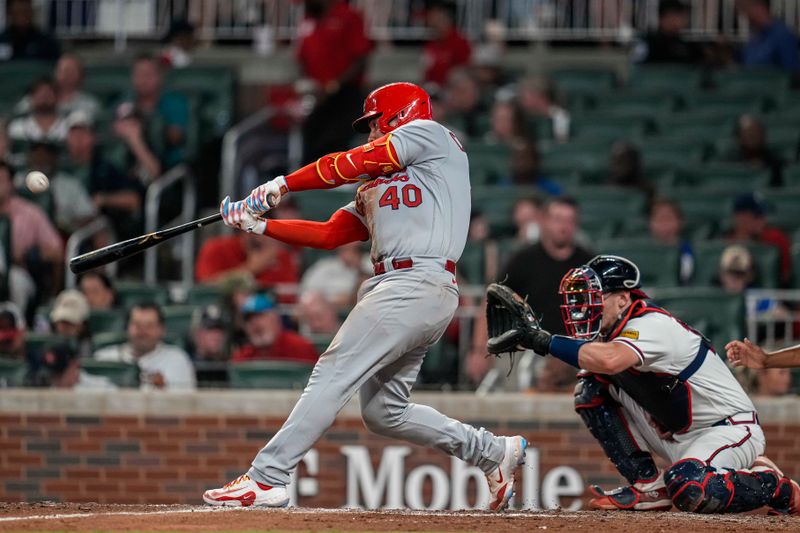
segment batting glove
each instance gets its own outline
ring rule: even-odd
[[[220,207],[220,211],[223,221],[227,226],[251,233],[264,234],[267,224],[267,220],[261,218],[250,211],[247,207],[245,201],[232,202],[229,196],[222,201]]]
[[[281,197],[289,192],[284,176],[279,176],[269,181],[252,190],[246,201],[247,205],[251,212],[259,216],[276,207],[280,203]]]

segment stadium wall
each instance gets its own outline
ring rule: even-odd
[[[8,389],[0,392],[0,501],[43,500],[114,503],[199,503],[202,490],[225,482],[245,472],[254,454],[278,429],[300,393],[283,391],[208,391],[193,393],[143,393],[136,391],[93,393]],[[294,502],[302,506],[321,507],[362,506],[366,507],[465,508],[481,504],[486,495],[480,472],[440,453],[373,435],[363,428],[356,401],[351,401],[299,467]],[[517,507],[537,509],[559,506],[576,509],[584,504],[583,489],[588,482],[612,486],[622,482],[573,411],[569,395],[498,395],[485,398],[463,393],[415,394],[415,400],[435,407],[452,416],[501,434],[524,434],[533,445],[519,483]],[[768,437],[767,454],[794,478],[800,477],[800,398],[782,398],[756,402]]]

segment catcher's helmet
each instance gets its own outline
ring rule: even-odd
[[[603,295],[622,290],[630,291],[634,298],[648,298],[641,288],[639,268],[632,262],[619,256],[600,255],[589,261],[586,265],[571,269],[562,280],[558,291],[562,299],[561,309],[563,321],[568,335],[578,338],[592,340],[600,334],[604,304]]]
[[[381,132],[385,134],[404,124],[416,119],[430,119],[432,115],[430,98],[426,91],[414,84],[405,82],[398,82],[385,85],[374,90],[365,99],[362,116],[352,123],[354,130],[361,133],[369,133],[369,121],[374,118],[378,118],[378,125]],[[389,123],[396,118],[396,124],[390,127]]]

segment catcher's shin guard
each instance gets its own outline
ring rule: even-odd
[[[672,465],[665,473],[664,477],[668,493],[675,506],[682,511],[702,513],[736,513],[749,511],[768,505],[776,509],[791,511],[791,500],[793,493],[792,482],[773,471],[748,471],[719,470],[696,459],[684,459]]]
[[[610,397],[606,385],[591,373],[581,372],[575,391],[575,408],[592,434],[598,441],[608,457],[620,473],[631,484],[655,481],[658,476],[658,470],[650,453],[640,449],[627,427],[627,422],[624,420],[620,405]]]

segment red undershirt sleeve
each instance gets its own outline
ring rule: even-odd
[[[368,240],[370,236],[368,230],[358,217],[344,210],[337,210],[327,222],[316,222],[300,220],[268,220],[265,235],[276,239],[291,245],[322,249],[333,249],[351,242]]]

